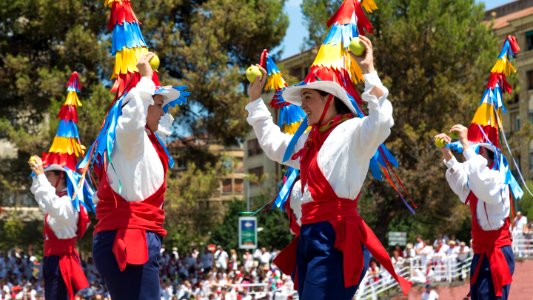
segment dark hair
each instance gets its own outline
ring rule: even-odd
[[[52,173],[56,176],[61,176],[59,175],[63,172],[62,171],[54,170],[50,170],[52,171],[47,171]]]
[[[347,106],[344,102],[342,102],[339,98],[334,96],[334,106],[337,113],[338,114],[353,114],[353,113]],[[329,93],[324,91],[318,90],[316,91],[323,97],[324,97],[331,94]]]
[[[495,157],[495,153],[492,151],[487,149],[487,156],[488,156],[490,160],[494,161]]]

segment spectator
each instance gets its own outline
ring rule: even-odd
[[[209,251],[207,247],[206,247],[200,258],[201,262],[201,265],[203,269],[203,272],[206,274],[210,272],[213,266],[213,263],[214,259],[213,254]]]
[[[407,242],[406,247],[404,250],[403,257],[406,258],[412,258],[416,256],[416,253],[412,243],[408,243]]]
[[[266,270],[270,268],[271,255],[270,254],[264,246],[261,250],[262,254],[261,253],[260,260],[261,268],[264,270]]]
[[[391,259],[392,262],[395,267],[395,268],[399,269],[404,264],[405,260],[401,255],[401,250],[394,249],[393,251],[393,255]]]
[[[426,284],[424,293],[422,295],[422,300],[435,300],[439,299],[439,295],[438,294],[433,288],[430,284]]]
[[[214,255],[214,256],[216,263],[217,271],[222,272],[226,272],[227,268],[229,255],[228,254],[220,245],[217,246],[217,250]]]
[[[525,226],[528,222],[527,217],[523,216],[521,212],[519,211],[517,211],[516,215],[513,221],[512,232],[514,237],[515,236],[520,236],[523,234]]]

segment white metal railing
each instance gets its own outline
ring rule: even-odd
[[[401,276],[416,283],[422,283],[439,281],[440,282],[450,282],[458,280],[464,280],[468,275],[472,256],[470,256],[463,261],[458,261],[456,257],[435,257],[430,260],[426,261],[420,257],[410,258],[401,266],[396,266],[396,272]],[[398,286],[398,284],[387,271],[381,271],[379,278],[372,278],[368,272],[365,276],[358,289],[354,298],[358,300],[365,300],[370,299],[374,300],[384,293]],[[431,269],[428,273],[427,266],[430,262]]]
[[[516,258],[529,258],[533,257],[533,233],[526,234],[520,233],[515,233],[517,234],[513,234],[513,242],[512,246],[513,248],[513,252]]]
[[[354,295],[354,299],[361,300],[371,299],[373,300],[378,299],[378,295],[379,295],[398,286],[398,284],[392,277],[389,273],[385,271],[380,273],[379,279],[372,278],[372,276],[367,272],[364,277],[360,284],[355,296]],[[408,264],[396,269],[397,274],[405,278],[410,278],[410,273]]]

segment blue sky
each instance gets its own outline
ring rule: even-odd
[[[303,40],[307,35],[307,31],[303,21],[300,5],[303,0],[288,0],[285,5],[285,11],[289,14],[290,23],[285,37],[280,47],[283,51],[282,58],[285,58],[291,56],[300,52],[303,45]],[[479,3],[485,3],[485,8],[490,9],[513,1],[511,0],[487,0],[485,1],[475,0]]]

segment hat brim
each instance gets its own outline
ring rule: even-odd
[[[57,164],[53,164],[46,166],[44,169],[45,172],[52,171],[61,171],[65,172],[65,169],[61,166]]]
[[[284,100],[294,105],[301,106],[301,96],[302,90],[306,89],[310,89],[323,91],[328,93],[334,96],[344,103],[350,110],[354,115],[357,115],[357,111],[347,94],[344,88],[337,83],[332,81],[317,81],[309,83],[300,85],[296,85],[288,87],[284,90],[282,95]]]
[[[163,87],[159,87],[154,93],[154,95],[161,95],[163,98],[163,107],[165,106],[172,101],[178,99],[180,96],[180,91],[179,91],[171,86],[167,86]]]

